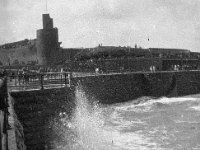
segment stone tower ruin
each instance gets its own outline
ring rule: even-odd
[[[57,55],[58,52],[59,54],[59,50],[60,46],[58,40],[58,29],[53,27],[53,19],[49,17],[51,16],[48,14],[44,14],[42,15],[43,23],[43,29],[41,29],[37,30],[37,35],[36,44],[37,52],[38,64],[41,65],[50,65],[54,63]]]

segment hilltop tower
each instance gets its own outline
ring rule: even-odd
[[[58,29],[53,27],[53,19],[49,17],[51,16],[48,14],[44,14],[42,15],[43,25],[43,29],[41,29],[37,30],[37,35],[36,46],[37,50],[38,64],[41,65],[49,65],[55,62],[56,57],[59,52],[60,45],[58,41]]]

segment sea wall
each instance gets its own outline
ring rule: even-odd
[[[81,85],[85,91],[87,96],[92,98],[89,99],[94,99],[106,104],[114,103],[119,102],[123,102],[128,100],[132,100],[143,96],[159,97],[164,96],[179,96],[191,94],[195,94],[200,92],[200,71],[183,71],[179,72],[175,71],[169,72],[157,72],[135,73],[113,74],[106,75],[104,74],[98,74],[95,76],[91,76],[75,78],[73,80],[73,85]]]
[[[8,149],[8,131],[7,133],[8,127],[7,129],[8,123],[8,98],[7,89],[6,78],[1,78],[0,81],[0,150],[4,150]]]
[[[65,113],[70,114],[74,106],[73,95],[73,93],[70,88],[60,88],[56,89],[49,89],[32,91],[16,92],[11,92],[11,96],[12,96],[14,102],[13,106],[16,114],[19,121],[22,125],[23,126],[24,140],[26,146],[28,150],[34,150],[53,149],[54,147],[53,138],[56,138],[53,129],[53,122],[55,122],[59,118],[59,114],[62,112],[67,112]]]
[[[200,70],[198,71],[190,71],[176,72],[177,84],[177,92],[179,96],[183,95],[187,95],[200,93]]]
[[[151,73],[153,72],[139,73],[109,74],[97,74],[93,76],[89,76],[72,78],[72,88],[67,87],[63,88],[30,91],[18,92],[11,92],[10,94],[13,99],[13,107],[15,111],[17,117],[19,121],[23,128],[24,137],[24,141],[27,149],[33,150],[54,149],[55,147],[54,143],[55,139],[60,139],[59,134],[56,134],[53,129],[54,127],[54,122],[58,123],[60,115],[63,112],[70,115],[73,110],[75,106],[74,101],[74,92],[76,86],[82,87],[91,102],[98,101],[104,104],[107,104],[123,102],[130,100],[136,99],[142,96],[160,97],[163,96],[179,96],[200,93],[200,71],[186,71],[178,72],[175,71],[171,72],[159,72]]]

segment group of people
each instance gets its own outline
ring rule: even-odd
[[[8,73],[6,69],[2,70],[0,72],[0,78],[4,77],[8,75]]]

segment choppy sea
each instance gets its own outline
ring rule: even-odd
[[[76,107],[75,107],[71,117],[70,117],[64,112],[60,113],[60,117],[58,122],[54,123],[54,132],[60,137],[52,140],[56,150],[173,150],[200,150],[200,95],[194,95],[172,98],[161,97],[163,98],[154,99],[149,97],[142,97],[136,100],[140,102],[136,104],[134,100],[124,103],[108,105],[91,104],[87,98],[83,90],[77,88],[76,93]]]

